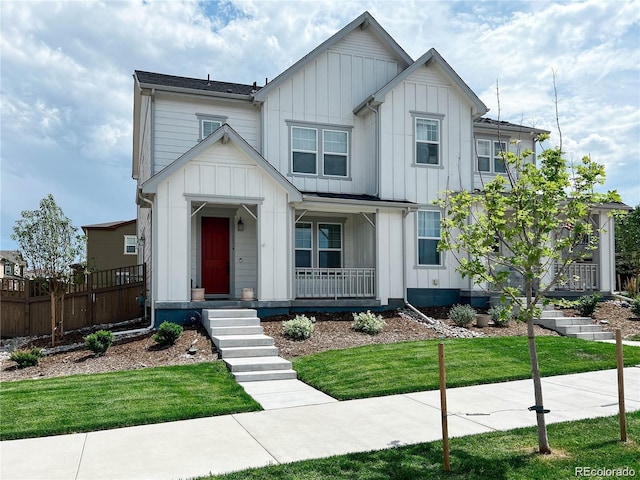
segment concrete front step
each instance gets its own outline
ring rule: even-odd
[[[541,318],[560,318],[564,317],[564,313],[562,311],[552,310],[543,310],[541,313]]]
[[[234,373],[240,372],[255,371],[291,370],[292,364],[291,362],[278,356],[272,356],[268,357],[251,357],[229,358],[224,359],[230,371]]]
[[[227,335],[213,336],[212,341],[219,350],[226,347],[249,347],[270,346],[274,345],[274,338],[261,334],[248,334],[246,335]]]
[[[278,357],[278,349],[274,346],[259,346],[257,347],[224,347],[218,349],[222,358],[224,359],[244,357]]]
[[[270,370],[264,371],[242,372],[232,372],[233,375],[237,382],[253,382],[257,381],[280,380],[296,379],[297,375],[296,371],[290,369],[288,370]]]
[[[260,325],[254,326],[218,326],[215,322],[209,329],[210,335],[216,337],[226,335],[249,335],[264,334],[264,329]]]
[[[611,332],[606,332],[602,331],[600,332],[584,332],[569,334],[567,334],[567,337],[571,337],[576,338],[587,340],[610,340],[614,338],[614,334]]]
[[[586,333],[589,332],[594,333],[598,332],[602,332],[602,327],[598,325],[573,325],[571,326],[556,326],[555,330],[563,335],[567,335],[584,332]]]
[[[216,318],[232,318],[253,317],[257,317],[257,311],[254,309],[204,309],[202,317],[211,319]]]
[[[555,329],[555,327],[565,326],[584,325],[592,325],[592,319],[585,317],[560,317],[558,318],[550,318],[534,319],[534,324],[536,324],[548,328]]]

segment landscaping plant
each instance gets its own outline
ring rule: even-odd
[[[640,297],[638,297],[632,302],[630,306],[630,310],[634,315],[636,317],[640,317]]]
[[[366,312],[354,313],[352,314],[354,319],[351,327],[353,330],[372,335],[380,333],[386,324],[380,315],[376,315],[367,310]]]
[[[467,327],[474,319],[476,315],[475,309],[469,305],[455,304],[450,310],[449,314],[449,318],[456,326],[463,327]]]
[[[588,317],[593,315],[601,298],[599,294],[595,293],[595,294],[583,296],[576,302],[575,308],[579,312],[581,316]]]
[[[285,335],[290,338],[296,340],[302,340],[310,338],[314,330],[315,317],[308,318],[306,315],[296,315],[295,319],[283,322],[283,330]]]
[[[38,365],[40,359],[42,355],[41,350],[37,348],[33,348],[29,350],[14,350],[10,355],[10,359],[16,362],[19,368],[26,368],[26,367]]]
[[[500,327],[506,327],[513,318],[513,312],[508,306],[504,305],[495,305],[490,308],[488,312],[495,326]]]
[[[103,355],[111,345],[113,341],[113,334],[111,331],[103,330],[98,330],[98,331],[89,335],[85,339],[85,347],[93,352],[95,357],[98,357]]]
[[[168,346],[173,345],[182,334],[183,332],[183,327],[177,324],[172,322],[165,321],[160,324],[156,333],[151,338],[161,346]]]

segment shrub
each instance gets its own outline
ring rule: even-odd
[[[475,319],[476,312],[471,306],[466,304],[465,305],[455,304],[451,309],[449,313],[449,319],[457,326],[461,327],[465,327],[471,323]]]
[[[513,313],[510,307],[505,305],[495,305],[490,308],[488,312],[495,326],[500,327],[506,327],[513,318]]]
[[[636,317],[640,317],[640,297],[639,297],[634,300],[633,301],[630,306],[630,310]]]
[[[173,345],[182,334],[183,332],[183,327],[177,324],[172,322],[165,321],[160,324],[156,333],[151,338],[161,346],[166,346]]]
[[[85,347],[93,352],[96,358],[103,355],[111,345],[113,341],[113,333],[110,331],[104,330],[100,330],[96,332],[89,335],[85,338]]]
[[[597,294],[591,294],[593,295],[582,296],[577,302],[575,308],[579,312],[581,316],[587,317],[592,316],[596,309],[599,301],[601,297]]]
[[[296,315],[295,319],[283,322],[283,326],[284,334],[288,337],[295,340],[302,340],[310,338],[314,330],[315,317],[308,318],[306,315]]]
[[[38,348],[33,348],[29,350],[14,350],[10,355],[10,359],[16,362],[19,368],[24,368],[37,365],[42,354],[41,350]]]
[[[380,333],[386,324],[380,315],[376,315],[368,311],[366,312],[352,313],[354,320],[351,326],[353,330],[372,335]]]

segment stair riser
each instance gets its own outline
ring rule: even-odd
[[[584,325],[582,326],[562,326],[556,327],[556,331],[562,334],[566,335],[578,333],[602,333],[602,327],[595,325]]]
[[[218,349],[229,347],[249,347],[272,346],[275,344],[273,338],[268,337],[260,339],[256,339],[246,338],[248,339],[240,338],[227,339],[223,336],[218,337],[212,337],[213,342]]]
[[[236,326],[232,327],[216,326],[208,329],[211,336],[232,335],[249,335],[262,334],[265,332],[261,326]]]
[[[278,349],[274,347],[241,348],[223,348],[219,349],[220,354],[223,359],[228,358],[257,357],[277,357],[278,353]]]
[[[591,325],[592,323],[591,319],[576,318],[566,317],[568,318],[548,319],[538,319],[534,320],[534,324],[540,325],[549,328],[570,326]]]
[[[296,379],[297,375],[295,371],[266,371],[268,372],[250,373],[246,373],[242,372],[233,374],[236,381],[241,382],[266,381],[271,380],[279,380]]]
[[[284,370],[291,370],[292,367],[291,362],[274,362],[272,363],[259,363],[255,364],[233,365],[227,364],[227,368],[233,373],[248,372],[271,371]],[[281,357],[272,357],[275,359]],[[256,358],[261,358],[259,357],[253,357]]]
[[[257,311],[254,309],[204,309],[202,317],[206,319],[221,318],[234,318],[253,317],[257,317]]]
[[[222,318],[206,319],[202,322],[206,325],[207,324],[213,327],[223,327],[227,326],[231,327],[238,326],[256,326],[260,325],[260,319],[257,317],[242,317],[240,318]]]

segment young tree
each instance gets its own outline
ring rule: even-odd
[[[587,156],[569,172],[560,146],[542,151],[538,167],[531,159],[533,152],[529,150],[519,153],[501,152],[508,172],[486,183],[481,192],[447,191],[438,203],[446,212],[441,225],[442,239],[438,249],[453,251],[459,263],[458,270],[478,284],[485,282],[489,287],[502,293],[503,298],[519,311],[518,318],[527,323],[528,341],[535,398],[534,410],[537,416],[539,453],[551,453],[547,436],[539,368],[535,343],[534,321],[539,315],[539,305],[552,287],[566,280],[566,267],[597,247],[596,229],[589,218],[593,206],[621,200],[615,191],[604,194],[593,193],[595,185],[604,183],[605,175],[604,168]],[[514,273],[522,279],[524,298],[519,287],[510,285],[510,276]],[[581,246],[585,238],[590,239],[587,248]],[[543,134],[537,141],[547,140],[548,134]]]
[[[638,293],[638,283],[640,275],[640,204],[638,206],[618,221],[616,221],[615,233],[616,249],[616,269],[622,280],[627,280],[620,285],[620,289],[626,289],[629,294],[634,295]]]
[[[52,301],[52,344],[55,344],[55,330],[56,322],[55,305],[58,300],[62,301],[72,273],[70,265],[76,262],[84,254],[85,248],[84,236],[77,234],[77,230],[56,203],[53,196],[50,194],[39,202],[41,207],[37,210],[21,212],[22,218],[16,221],[11,238],[17,242],[19,250],[28,267],[34,271],[37,277],[44,279]]]

